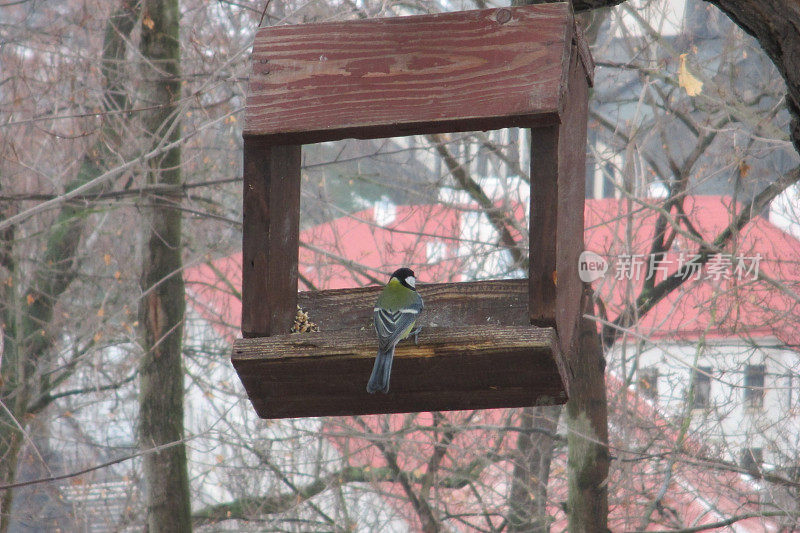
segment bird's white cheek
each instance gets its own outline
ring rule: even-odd
[[[406,278],[406,283],[413,288],[415,288],[416,282],[415,278],[414,276],[410,276]]]

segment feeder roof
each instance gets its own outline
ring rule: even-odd
[[[445,13],[417,16],[261,28],[256,35],[252,57],[253,68],[247,93],[244,135],[265,137],[269,141],[280,144],[317,142],[348,138],[371,138],[451,131],[483,130],[517,126],[534,126],[558,122],[563,112],[571,61],[580,61],[590,84],[594,67],[586,44],[577,28],[568,2],[530,6]]]

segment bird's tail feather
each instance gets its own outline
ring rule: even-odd
[[[389,383],[394,352],[394,345],[386,350],[379,350],[375,360],[372,372],[366,388],[368,393],[373,393],[380,391],[387,394],[389,390]]]

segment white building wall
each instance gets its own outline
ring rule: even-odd
[[[764,468],[786,468],[800,465],[800,354],[791,350],[778,348],[781,344],[778,339],[758,339],[760,348],[736,339],[712,340],[694,343],[659,343],[641,348],[632,343],[615,348],[608,356],[614,372],[629,375],[638,364],[638,376],[646,375],[648,368],[656,367],[658,374],[656,403],[659,410],[670,419],[679,420],[688,414],[692,420],[690,427],[692,437],[699,440],[724,454],[723,459],[739,463],[744,448],[759,448],[763,450]],[[693,369],[710,368],[710,395],[707,407],[690,408],[688,397]],[[765,375],[763,401],[761,405],[751,405],[746,400],[745,374],[748,365],[765,365]],[[637,378],[632,382],[642,390]],[[625,365],[621,364],[624,353]]]

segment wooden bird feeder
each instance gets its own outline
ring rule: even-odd
[[[269,418],[507,407],[566,402],[570,375],[563,355],[574,345],[582,288],[577,271],[583,240],[587,99],[593,73],[592,59],[567,3],[549,4],[393,18],[261,28],[255,36],[244,133],[244,184],[242,338],[234,342],[232,361],[259,416]],[[426,304],[418,346],[406,341],[397,346],[389,393],[370,395],[364,391],[378,346],[371,323],[373,306],[381,287],[358,288],[297,293],[301,145],[346,138],[363,139],[433,133],[496,129],[508,127],[531,127],[531,187],[528,279],[418,285]],[[298,303],[320,327],[320,333],[289,334]]]

